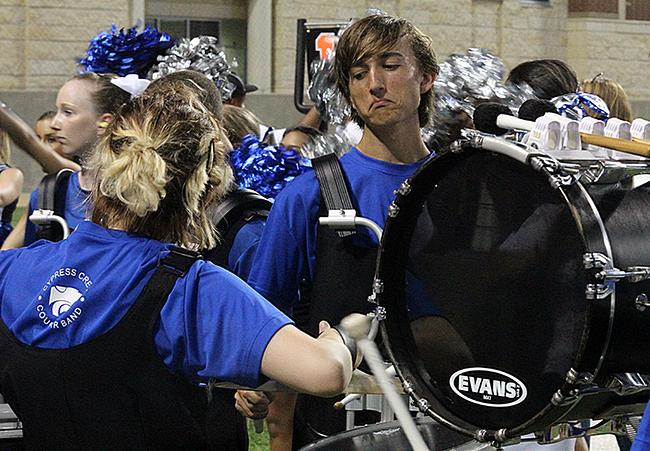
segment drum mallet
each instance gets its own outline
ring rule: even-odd
[[[357,346],[361,349],[363,356],[374,375],[385,396],[399,421],[408,440],[414,451],[427,451],[428,447],[422,438],[407,408],[402,401],[401,397],[396,391],[386,373],[383,360],[376,344],[367,338],[370,328],[370,320],[367,316],[356,313],[347,316],[341,321],[340,326],[344,328],[348,335],[357,341]]]

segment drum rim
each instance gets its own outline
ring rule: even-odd
[[[404,385],[405,390],[424,413],[445,426],[481,441],[495,440],[495,436],[505,437],[516,437],[541,429],[534,426],[544,419],[548,426],[554,424],[569,412],[579,401],[570,402],[562,406],[554,405],[549,401],[548,405],[530,419],[517,426],[506,429],[485,429],[470,422],[449,411],[425,385],[415,369],[414,359],[398,360],[396,352],[403,345],[404,335],[396,334],[397,340],[392,339],[395,327],[389,325],[390,321],[382,321],[381,330],[387,353]],[[486,150],[466,149],[461,152],[441,152],[429,160],[407,179],[397,192],[388,217],[378,253],[375,278],[384,289],[374,293],[380,307],[388,308],[391,300],[386,301],[391,288],[388,281],[396,279],[396,272],[403,275],[403,270],[396,271],[393,267],[390,272],[385,272],[385,263],[391,244],[393,235],[400,236],[396,241],[404,240],[403,222],[410,223],[404,219],[404,211],[411,211],[413,205],[421,205],[424,200],[424,193],[420,186],[433,165],[439,166],[444,171],[444,165],[451,165],[459,158],[467,158],[476,152],[498,153]],[[611,257],[611,247],[603,221],[592,199],[582,184],[577,181],[571,185],[558,188],[567,206],[571,211],[584,243],[584,248],[592,252],[601,252]],[[594,334],[591,329],[592,303],[587,301],[582,337],[572,367],[584,370],[582,362],[585,353],[591,350],[587,345],[587,340],[593,340],[602,334]],[[600,340],[600,345],[596,345],[599,365],[594,368],[589,367],[596,375],[605,357],[613,323],[614,294],[610,295],[606,327],[609,332],[604,340]],[[558,389],[558,393],[566,395],[576,388],[577,384],[568,380]],[[405,341],[412,342],[413,338],[409,330]],[[406,231],[409,242],[413,232],[412,228]],[[583,224],[591,222],[591,227],[580,229]],[[576,202],[580,208],[574,208]],[[401,343],[396,347],[396,342]]]

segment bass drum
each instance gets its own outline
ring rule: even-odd
[[[650,281],[626,278],[617,269],[650,265],[650,193],[647,187],[632,189],[624,163],[601,165],[599,183],[585,184],[558,169],[557,160],[547,159],[542,171],[500,153],[473,149],[457,153],[443,153],[431,159],[398,190],[396,200],[391,206],[379,252],[374,293],[379,304],[387,313],[381,329],[388,353],[406,388],[421,410],[450,427],[484,441],[504,441],[563,422],[589,418],[608,418],[641,413],[648,399],[650,363],[650,310],[643,307],[650,295]],[[647,169],[647,163],[636,163],[633,170]],[[644,279],[645,269],[636,268],[638,279]],[[440,312],[439,316],[423,314],[433,308]]]
[[[394,451],[411,449],[398,421],[391,421],[353,429],[318,441],[301,448],[301,451],[331,450],[344,451],[371,450],[389,450]],[[493,450],[494,448],[476,442],[465,436],[447,429],[436,423],[430,418],[423,417],[416,419],[417,428],[429,449],[440,451],[468,451]]]

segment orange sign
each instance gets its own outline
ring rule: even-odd
[[[321,61],[327,57],[329,53],[333,51],[337,40],[336,34],[329,32],[322,32],[316,37],[315,42],[315,50],[319,53]]]

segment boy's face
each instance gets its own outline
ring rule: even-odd
[[[395,126],[401,123],[418,122],[418,109],[421,94],[431,89],[435,77],[431,74],[424,74],[419,70],[415,56],[406,38],[402,38],[393,48],[371,57],[352,67],[350,71],[349,87],[351,103],[356,111],[368,127],[372,128],[379,127]]]

